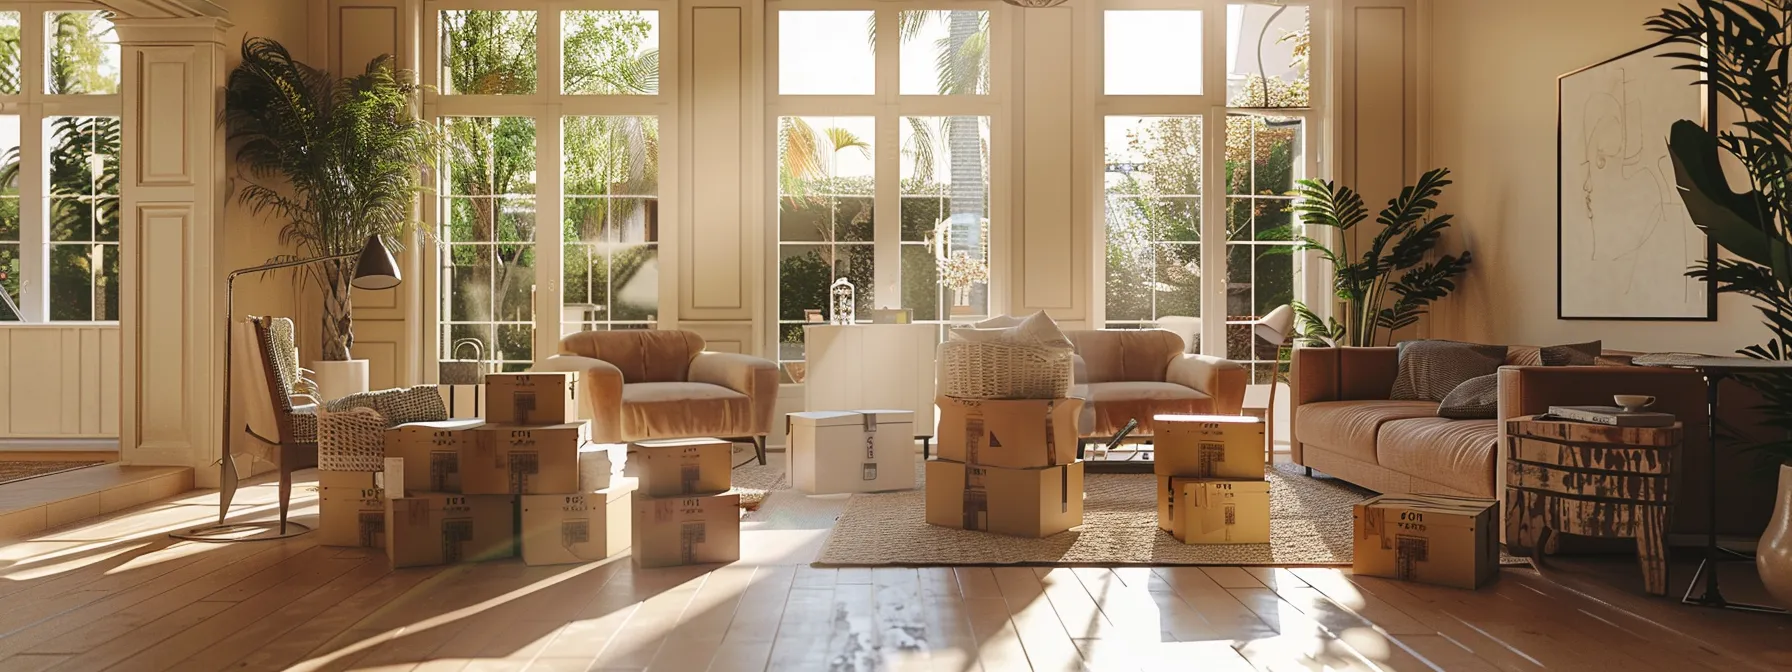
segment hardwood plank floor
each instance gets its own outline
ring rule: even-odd
[[[164,532],[215,516],[209,495],[191,493],[0,547],[0,670],[712,670],[938,670],[1417,670],[1530,672],[1536,670],[1792,670],[1792,618],[1705,611],[1642,595],[1629,559],[1555,559],[1542,571],[1508,568],[1492,587],[1467,591],[1353,575],[1342,568],[1181,567],[1057,568],[1015,567],[819,568],[798,564],[755,564],[639,570],[622,558],[588,565],[528,568],[517,561],[393,570],[378,551],[320,547],[313,535],[255,544],[199,544],[168,539]],[[239,493],[239,510],[265,516],[273,488],[259,483]],[[742,538],[764,557],[790,558],[789,549],[765,547],[797,536],[748,532]],[[301,486],[295,504],[301,522],[315,515],[315,495]]]

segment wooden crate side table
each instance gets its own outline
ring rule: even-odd
[[[1659,428],[1615,427],[1586,423],[1537,420],[1529,416],[1508,420],[1506,455],[1507,482],[1505,508],[1506,537],[1510,552],[1517,555],[1528,553],[1540,561],[1540,551],[1552,532],[1609,538],[1635,538],[1646,590],[1651,594],[1666,595],[1668,580],[1666,533],[1672,505],[1671,480],[1684,433],[1681,423]]]

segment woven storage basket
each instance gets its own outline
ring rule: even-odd
[[[318,414],[318,469],[328,471],[348,471],[371,472],[384,470],[384,433],[387,425],[385,416],[370,408],[360,407],[340,412],[322,412]]]
[[[969,399],[1053,399],[1067,397],[1072,384],[1073,372],[1073,351],[1066,349],[1054,349],[994,342],[946,341],[938,347],[943,370],[941,389],[945,396]]]

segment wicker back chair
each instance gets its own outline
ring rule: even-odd
[[[251,447],[252,456],[275,465],[279,472],[279,514],[282,535],[286,532],[293,472],[316,466],[318,458],[318,424],[316,399],[305,394],[294,394],[296,367],[285,364],[288,358],[296,359],[292,324],[289,318],[247,317],[242,327],[253,333],[237,341],[251,346],[252,352],[243,352],[245,366],[239,367],[247,417],[244,427],[247,434],[263,444]],[[234,489],[227,487],[223,494],[227,508]],[[294,404],[295,399],[305,400],[310,403]]]

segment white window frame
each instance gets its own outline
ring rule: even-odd
[[[906,117],[982,116],[990,120],[989,188],[985,208],[989,221],[989,314],[1000,315],[1007,311],[1009,252],[1010,152],[1014,129],[1010,109],[1015,86],[1010,59],[1013,13],[1020,10],[992,0],[768,0],[765,4],[764,98],[766,102],[766,188],[771,196],[765,212],[768,234],[767,288],[768,324],[762,335],[773,358],[780,359],[779,341],[782,325],[779,308],[781,242],[777,191],[778,160],[778,120],[782,117],[873,117],[876,123],[873,144],[874,180],[873,206],[875,259],[874,306],[901,306],[901,118]],[[783,95],[779,89],[779,12],[811,10],[874,11],[878,29],[874,46],[876,87],[871,95]],[[896,27],[900,11],[965,10],[989,12],[989,93],[981,95],[906,95],[900,93],[901,40]],[[928,323],[952,324],[950,317]]]
[[[667,262],[677,250],[678,180],[679,3],[675,0],[425,0],[420,75],[425,86],[423,109],[424,118],[520,116],[534,119],[536,139],[536,196],[535,282],[532,357],[538,363],[556,353],[565,330],[562,324],[564,263],[562,219],[565,194],[562,183],[562,118],[577,116],[653,116],[658,118],[658,195],[660,267],[658,323],[676,323],[676,293],[673,289],[673,267]],[[657,12],[659,47],[659,89],[656,95],[561,94],[561,12],[581,10],[632,10]],[[449,10],[533,11],[537,13],[537,92],[521,95],[477,95],[442,93],[441,12]],[[422,240],[426,240],[424,283],[427,356],[423,379],[435,383],[439,374],[436,364],[444,359],[441,306],[441,247],[435,240],[444,219],[444,194],[433,194],[425,203]]]
[[[108,11],[92,2],[0,2],[0,12],[17,12],[20,16],[20,94],[0,95],[0,115],[19,117],[20,143],[19,209],[20,213],[20,293],[13,298],[19,303],[22,321],[0,324],[47,323],[50,314],[49,267],[50,251],[48,209],[48,122],[52,117],[122,117],[122,94],[75,94],[53,95],[46,93],[48,47],[46,14],[67,11]],[[118,320],[70,320],[53,322],[57,325],[118,325]],[[119,242],[106,242],[122,252],[122,230]],[[121,49],[120,78],[122,87],[123,67]]]
[[[1085,5],[1079,18],[1088,27],[1093,118],[1090,136],[1083,140],[1093,158],[1092,210],[1096,262],[1092,274],[1095,325],[1106,325],[1106,262],[1105,123],[1109,116],[1198,116],[1202,117],[1201,264],[1201,354],[1226,357],[1226,326],[1242,322],[1208,318],[1210,310],[1218,309],[1224,318],[1227,301],[1227,262],[1231,244],[1226,228],[1225,132],[1228,112],[1245,112],[1303,119],[1305,134],[1305,177],[1322,177],[1326,96],[1324,81],[1326,46],[1326,3],[1301,0],[1244,2],[1221,0],[1103,0]],[[1310,47],[1308,108],[1265,108],[1229,107],[1226,103],[1227,6],[1234,4],[1278,4],[1307,7],[1309,13]],[[1108,95],[1105,91],[1105,14],[1109,10],[1202,10],[1202,93],[1197,95]],[[1312,304],[1315,288],[1309,268],[1314,260],[1310,254],[1295,254],[1293,286],[1296,299]]]

